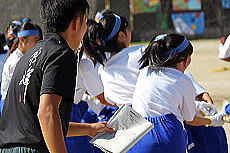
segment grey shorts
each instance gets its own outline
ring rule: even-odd
[[[36,149],[25,147],[13,147],[11,148],[6,148],[0,149],[0,153],[42,153],[36,150]]]

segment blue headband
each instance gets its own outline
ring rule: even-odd
[[[12,24],[14,24],[20,26],[23,24],[19,21],[15,20],[10,23]]]
[[[36,35],[40,35],[39,31],[37,30],[25,30],[18,32],[18,35],[17,33],[18,37],[22,37]]]
[[[189,44],[189,41],[184,37],[185,38],[183,42],[177,47],[163,54],[166,55],[167,57],[170,56],[172,54],[177,54],[182,52],[186,49]]]
[[[98,12],[96,12],[98,13],[94,16],[100,20],[101,19],[104,17],[102,13]]]
[[[32,19],[26,17],[22,19],[23,24],[25,22],[30,22],[31,20]]]
[[[116,21],[112,31],[108,37],[103,41],[102,41],[104,44],[105,46],[105,43],[112,39],[117,33],[119,31],[121,23],[121,19],[118,15],[114,14],[115,18],[116,16]]]

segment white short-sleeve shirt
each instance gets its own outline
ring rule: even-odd
[[[1,89],[2,99],[5,100],[7,93],[10,82],[15,68],[18,62],[21,58],[23,55],[23,53],[17,48],[7,59],[3,67],[2,76]]]
[[[82,59],[81,59],[79,64],[78,62],[78,72],[76,78],[76,85],[75,90],[74,103],[78,104],[82,98],[83,94],[87,91],[91,97],[94,97],[104,92],[103,84],[102,83],[101,79],[98,74],[98,69],[90,59],[85,55],[83,55]]]
[[[230,56],[230,35],[229,35],[226,40],[224,44],[220,44],[219,49],[219,53],[218,58],[221,59],[229,58]]]
[[[191,75],[193,74],[188,73],[190,72],[184,71],[184,73],[192,82],[196,90],[196,96],[200,95],[200,94],[208,92],[195,80],[195,78]]]
[[[8,46],[4,46],[4,50],[8,51],[5,53],[0,54],[0,81],[2,81],[2,75],[3,67],[5,62],[8,57],[9,52],[10,50]]]
[[[139,61],[143,54],[145,50],[145,46],[134,46],[132,47],[126,48],[114,55],[109,58],[104,65],[105,66],[101,65],[99,68],[99,74],[101,77],[104,87],[104,93],[105,99],[109,102],[113,104],[116,103],[117,105],[126,104],[131,105],[132,101],[133,94],[135,87],[137,78],[139,74],[139,69],[140,65],[138,61]]]
[[[145,66],[140,72],[136,85],[135,91],[133,95],[133,103],[132,105],[134,109],[144,117],[149,117],[165,115],[171,113],[175,115],[179,121],[183,122],[184,120],[188,121],[192,121],[196,113],[194,99],[195,101],[195,93],[196,95],[195,89],[191,81],[180,71],[176,69],[170,68],[162,68],[154,71]]]

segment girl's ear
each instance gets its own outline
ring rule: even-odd
[[[124,32],[120,31],[118,34],[118,41],[120,42],[124,42],[126,39],[126,34]]]
[[[23,43],[24,45],[26,43],[26,39],[22,38],[24,37],[19,37],[19,41]]]
[[[118,34],[118,40],[121,39],[119,40],[124,40],[126,35],[125,34],[124,32],[120,31]]]
[[[187,61],[182,61],[176,64],[176,69],[182,72],[184,72],[187,67],[186,62]]]
[[[96,42],[98,45],[101,45],[101,43],[99,39],[97,37]]]
[[[25,39],[23,37],[19,37],[19,41],[23,41]]]

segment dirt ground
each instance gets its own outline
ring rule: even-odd
[[[194,49],[194,52],[192,56],[192,62],[188,69],[188,70],[205,88],[211,95],[214,101],[214,104],[218,106],[218,110],[222,110],[222,106],[223,100],[230,99],[230,70],[225,70],[217,72],[210,72],[210,70],[220,69],[218,68],[225,67],[230,68],[230,62],[228,62],[221,60],[217,58],[218,54],[218,52],[219,40],[215,39],[217,40],[197,40],[191,41],[193,45]],[[230,127],[230,123],[226,123],[224,126],[228,139],[228,144],[230,144]],[[229,146],[229,151],[230,149],[230,145]]]

